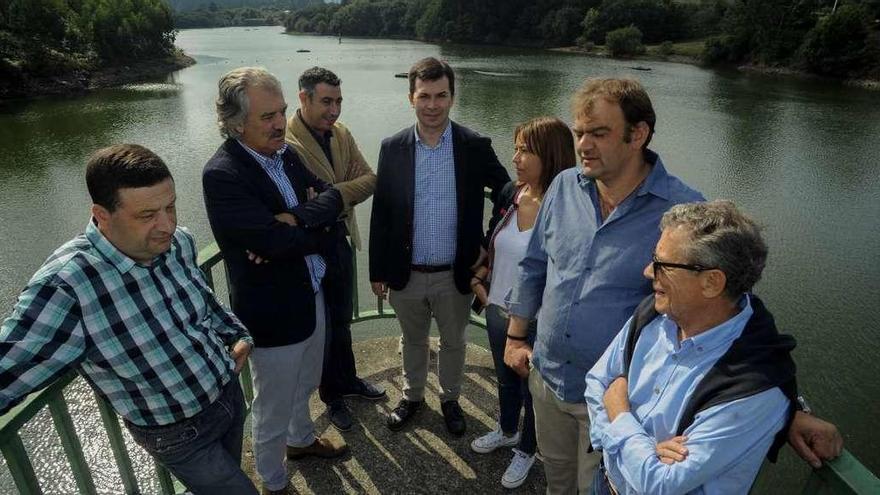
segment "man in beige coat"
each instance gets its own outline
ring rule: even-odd
[[[376,184],[376,176],[362,155],[348,129],[337,121],[341,112],[342,98],[339,78],[331,71],[316,66],[305,71],[299,78],[299,93],[300,107],[287,123],[286,140],[303,160],[309,170],[322,180],[332,183],[341,194],[345,206],[339,221],[344,221],[351,243],[343,238],[338,244],[339,266],[330,267],[324,285],[330,324],[319,393],[321,400],[328,406],[330,422],[342,432],[352,428],[352,418],[343,397],[358,397],[371,400],[383,399],[386,391],[358,378],[351,343],[350,325],[353,311],[352,260],[352,245],[359,250],[361,246],[354,207],[372,195]]]

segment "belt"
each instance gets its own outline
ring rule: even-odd
[[[425,265],[411,264],[410,267],[412,271],[423,273],[436,273],[441,272],[448,271],[452,269],[452,265],[449,264],[445,265]]]
[[[613,495],[619,495],[619,493],[609,477],[604,465],[604,459],[600,461],[599,469],[601,470],[604,480],[609,492]]]

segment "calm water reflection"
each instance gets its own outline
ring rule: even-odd
[[[769,266],[758,289],[784,329],[798,337],[799,383],[818,413],[842,426],[849,449],[875,472],[880,472],[877,434],[869,422],[880,413],[880,382],[876,381],[880,324],[867,313],[880,302],[880,177],[874,160],[880,153],[880,94],[837,86],[709,71],[686,65],[652,62],[652,72],[632,72],[629,63],[547,52],[489,47],[441,46],[404,41],[360,40],[283,35],[278,28],[181,31],[177,43],[200,63],[160,81],[92,93],[84,97],[48,98],[0,107],[0,299],[7,302],[0,316],[6,316],[19,290],[51,250],[83,229],[89,204],[82,177],[84,160],[93,149],[117,142],[138,142],[158,152],[168,163],[176,179],[180,221],[193,231],[201,247],[212,241],[201,199],[200,170],[220,142],[214,121],[213,100],[219,75],[239,65],[264,65],[280,77],[291,106],[296,107],[296,78],[303,69],[319,64],[334,70],[343,80],[345,103],[343,117],[370,162],[375,164],[380,140],[413,121],[406,97],[407,81],[391,77],[419,58],[430,55],[447,58],[458,71],[457,100],[452,117],[490,136],[502,161],[510,162],[514,125],[532,117],[548,113],[569,120],[568,97],[586,76],[623,75],[637,77],[648,87],[659,117],[654,144],[670,170],[711,198],[731,198],[766,225],[771,251]],[[807,470],[789,454],[760,484],[763,493],[803,478]],[[66,468],[54,463],[39,469],[60,480],[47,491],[72,494],[75,490]],[[89,462],[113,464],[105,440],[92,439],[87,446]],[[31,426],[32,448],[60,450],[57,440],[38,441],[43,426]],[[97,480],[100,491],[119,491],[118,479]],[[368,225],[369,204],[358,209],[362,226]],[[0,491],[8,492],[9,480],[5,468],[0,476]],[[370,301],[366,287],[361,287],[361,301]],[[138,459],[139,469],[148,470],[149,461]],[[294,53],[299,48],[311,49],[311,53]],[[87,432],[90,424],[77,423]]]

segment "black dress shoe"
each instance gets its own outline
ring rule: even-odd
[[[463,411],[456,400],[442,402],[441,408],[447,429],[450,433],[456,436],[460,436],[464,434],[466,430],[466,424]]]
[[[358,398],[370,400],[379,400],[386,397],[386,393],[385,389],[372,384],[358,378],[355,381],[352,386],[343,396],[347,398]]]
[[[352,429],[353,421],[352,415],[343,400],[339,400],[328,403],[328,414],[331,424],[340,431],[347,432]]]
[[[403,399],[398,404],[387,417],[387,425],[390,430],[395,431],[402,429],[409,420],[413,417],[423,404],[423,401],[413,402]]]

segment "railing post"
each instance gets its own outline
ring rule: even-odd
[[[140,493],[137,481],[132,465],[131,459],[128,453],[117,415],[107,403],[107,402],[100,397],[96,395],[97,404],[103,424],[107,433],[109,441],[119,472],[126,495],[134,495]]]
[[[0,448],[6,460],[8,468],[11,474],[16,487],[21,495],[41,495],[42,492],[40,488],[32,465],[23,444],[20,436],[16,433],[7,443],[0,444]]]
[[[97,493],[91,473],[84,456],[81,443],[77,435],[66,403],[62,393],[47,403],[66,455],[69,461],[80,494],[93,495]]]
[[[175,495],[176,491],[170,474],[166,468],[154,460],[157,476],[160,486],[160,493],[164,495]]]

